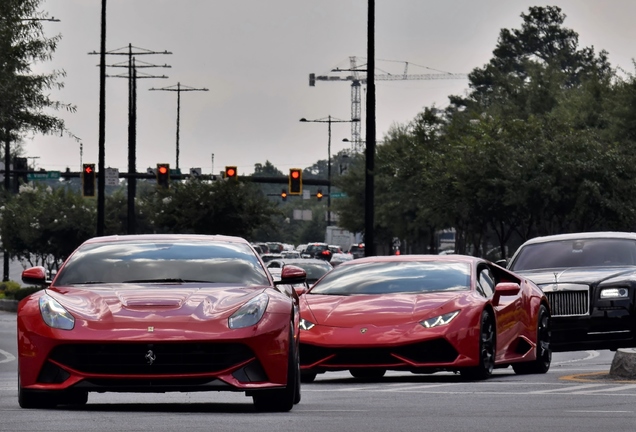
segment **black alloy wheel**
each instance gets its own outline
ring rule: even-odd
[[[540,305],[538,314],[536,352],[536,359],[529,362],[517,363],[512,365],[514,371],[518,374],[538,374],[547,373],[551,365],[552,353],[550,344],[551,338],[551,330],[550,315],[545,305]]]
[[[480,326],[479,357],[479,365],[475,367],[466,369],[461,371],[461,375],[472,380],[484,380],[491,376],[495,365],[496,337],[496,333],[494,319],[490,311],[484,310],[481,315]]]

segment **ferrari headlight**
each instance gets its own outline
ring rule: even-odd
[[[420,324],[427,328],[431,328],[447,324],[458,315],[460,311],[459,310],[438,316],[425,320],[421,321]]]
[[[261,293],[247,302],[236,311],[228,320],[228,324],[231,329],[245,328],[256,324],[260,321],[267,307],[269,298],[266,293]]]
[[[315,326],[315,324],[309,321],[302,318],[301,317],[299,326],[301,330],[309,330]]]
[[[59,329],[70,330],[74,328],[74,317],[58,302],[47,294],[44,294],[39,300],[39,306],[42,318],[48,326]]]
[[[615,298],[628,298],[629,296],[629,292],[627,288],[609,288],[605,289],[602,289],[600,294],[600,298],[602,299]]]

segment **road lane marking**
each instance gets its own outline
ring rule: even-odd
[[[4,356],[6,358],[4,359],[0,359],[0,363],[7,363],[12,361],[15,360],[15,357],[10,353],[0,349],[0,355]]]
[[[620,385],[615,387],[611,387],[593,390],[587,390],[572,392],[569,394],[585,394],[599,392],[611,392],[620,391],[628,389],[632,389],[636,388],[636,384],[631,384],[627,385]]]
[[[541,394],[557,392],[570,392],[573,390],[578,390],[586,388],[594,388],[605,387],[605,384],[583,384],[585,385],[572,386],[562,387],[553,389],[543,390],[537,390],[528,393],[531,394]]]
[[[552,361],[551,366],[558,366],[560,365],[573,363],[583,361],[590,360],[592,359],[600,356],[600,352],[596,351],[585,351],[588,355],[587,357],[580,359],[574,359],[565,361],[557,362],[553,362]]]
[[[634,411],[625,411],[611,410],[613,411],[607,410],[602,410],[604,411],[598,410],[567,410],[563,412],[570,413],[612,413],[610,414],[619,413],[634,413]]]

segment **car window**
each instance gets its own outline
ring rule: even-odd
[[[413,293],[440,291],[454,291],[470,289],[470,266],[466,263],[455,263],[431,261],[421,262],[372,262],[355,265],[347,265],[339,266],[329,273],[311,289],[310,294],[322,294],[343,295],[366,294]]]
[[[197,281],[213,283],[236,284],[249,286],[270,284],[265,270],[258,260],[257,256],[247,244],[226,242],[194,241],[132,241],[127,242],[107,243],[93,243],[82,246],[71,256],[54,281],[55,285],[87,284],[100,282],[107,283],[123,283],[137,281]]]
[[[628,239],[569,239],[571,240],[556,241],[531,244],[522,247],[510,265],[510,270],[519,271],[550,268],[588,267],[597,266],[615,266],[636,265],[636,241]]]
[[[481,267],[478,271],[478,281],[477,279],[478,292],[485,297],[491,297],[494,293],[495,284],[493,275],[487,267]]]

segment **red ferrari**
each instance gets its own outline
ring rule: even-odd
[[[52,282],[48,281],[43,266],[24,270],[22,277],[25,283],[47,286],[20,302],[17,314],[18,362],[18,397],[21,408],[51,407],[61,404],[86,404],[89,392],[150,392],[241,391],[252,397],[255,408],[260,411],[289,411],[300,399],[300,377],[298,349],[299,322],[298,297],[288,284],[304,283],[305,271],[290,265],[283,270],[280,281],[275,284],[255,250],[243,239],[235,237],[192,235],[138,235],[94,238],[85,242],[65,261]]]
[[[483,259],[458,255],[402,255],[363,258],[343,263],[327,274],[300,297],[301,322],[300,345],[301,379],[305,382],[312,382],[318,373],[347,369],[356,378],[381,378],[387,370],[408,371],[413,373],[458,372],[469,379],[487,379],[495,368],[511,366],[517,374],[547,373],[551,362],[550,333],[550,308],[545,295],[533,283]]]

